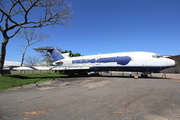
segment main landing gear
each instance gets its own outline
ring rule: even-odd
[[[142,78],[148,78],[148,74],[150,74],[152,78],[152,74],[151,72],[147,73],[148,72],[143,72],[141,75]]]
[[[151,73],[143,72],[141,72],[141,78],[148,78],[148,73],[149,75],[150,73],[152,78],[152,74]],[[135,79],[138,79],[138,71],[134,76]]]
[[[86,71],[78,71],[76,72],[71,72],[67,73],[68,75],[68,77],[81,76],[88,76],[88,72]]]
[[[141,77],[144,78],[148,78],[148,75],[146,74],[141,74]]]

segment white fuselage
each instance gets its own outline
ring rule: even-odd
[[[157,54],[148,52],[123,52],[119,53],[103,54],[86,56],[74,57],[70,57],[57,61],[52,64],[65,67],[71,66],[72,67],[91,67],[93,71],[110,71],[108,70],[115,71],[136,71],[147,72],[151,72],[164,69],[170,67],[175,66],[175,61],[167,58],[165,58]]]

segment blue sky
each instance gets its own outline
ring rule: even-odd
[[[33,49],[34,48],[49,46],[55,46],[64,50],[71,50],[75,53],[77,52],[83,55],[88,55],[110,53],[118,52],[135,51],[142,51],[153,52],[164,55],[179,55],[180,53],[179,47],[180,43],[180,0],[74,0],[70,1],[71,3],[74,16],[72,20],[72,25],[68,27],[60,26],[55,24],[54,28],[50,26],[39,29],[40,32],[43,32],[49,35],[51,39],[42,43],[39,43],[29,47],[25,55],[38,55]],[[26,41],[22,39],[12,38],[7,45],[7,49],[6,60],[11,61],[21,61],[22,54],[20,50],[25,49],[21,45],[26,45]],[[0,35],[2,39],[2,35],[0,34]]]

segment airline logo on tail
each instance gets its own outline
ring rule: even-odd
[[[63,59],[64,59],[64,58],[58,50],[54,47],[51,54],[52,56],[53,61],[57,61]]]

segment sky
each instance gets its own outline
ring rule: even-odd
[[[26,55],[38,55],[33,49],[34,48],[49,46],[55,46],[64,50],[70,50],[74,53],[79,53],[83,55],[89,55],[110,53],[121,52],[142,51],[151,52],[157,53],[163,55],[179,55],[180,53],[179,47],[180,43],[180,0],[68,0],[71,4],[74,17],[71,22],[72,25],[68,27],[58,25],[45,27],[38,30],[49,35],[50,36],[50,40],[35,44],[27,49]],[[13,37],[15,38],[10,39],[7,45],[7,49],[6,56],[5,60],[9,61],[13,61],[20,62],[21,60],[22,52],[26,44],[26,40]],[[3,39],[2,34],[0,34],[1,43]],[[36,14],[39,14],[37,10]]]

